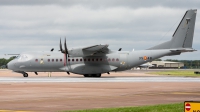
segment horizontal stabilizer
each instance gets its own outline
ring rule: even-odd
[[[187,48],[185,49],[175,49],[173,51],[173,49],[169,51],[176,52],[191,52],[196,51],[198,50]]]

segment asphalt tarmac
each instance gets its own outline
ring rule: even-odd
[[[200,82],[200,78],[186,77],[180,77],[164,76],[144,77],[113,77],[115,76],[111,77],[94,78],[76,77],[61,77],[63,76],[58,77],[54,76],[54,77],[21,77],[0,77],[0,83],[11,82],[16,82],[14,83],[21,82],[40,82],[38,83],[45,82]]]
[[[183,77],[161,76],[149,74],[146,74],[147,71],[129,71],[113,73],[109,75],[105,74],[100,78],[86,78],[82,76],[74,74],[67,75],[66,73],[52,73],[52,77],[48,77],[48,73],[39,73],[39,75],[35,75],[34,73],[29,73],[29,77],[26,78],[21,75],[23,74],[14,73],[8,70],[0,70],[0,112],[29,111],[49,112],[53,112],[65,110],[80,110],[84,109],[105,108],[117,107],[136,106],[150,105],[171,103],[175,103],[187,101],[200,101],[200,78],[190,77]]]

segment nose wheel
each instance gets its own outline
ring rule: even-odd
[[[25,77],[28,77],[28,74],[27,73],[23,73],[24,78]]]

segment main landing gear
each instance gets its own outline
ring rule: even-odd
[[[84,77],[101,77],[101,74],[84,74]]]

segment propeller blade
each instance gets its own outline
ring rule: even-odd
[[[64,45],[65,49],[65,53],[69,56],[67,47],[66,42],[66,37],[65,39]]]
[[[61,40],[60,38],[60,51],[63,53],[62,45]]]

